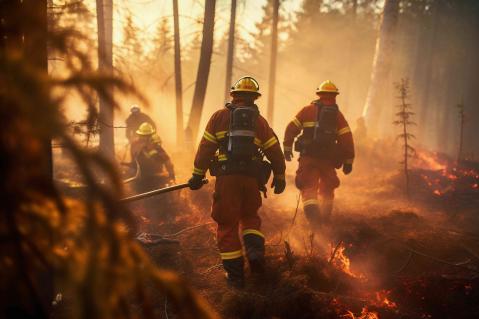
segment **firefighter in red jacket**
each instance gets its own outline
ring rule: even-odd
[[[217,223],[217,242],[228,282],[232,286],[241,287],[244,282],[242,247],[239,232],[240,225],[247,258],[252,272],[259,274],[264,273],[264,236],[261,230],[261,219],[257,214],[262,202],[260,191],[266,191],[265,185],[272,171],[274,176],[271,186],[276,194],[282,193],[285,187],[285,160],[277,137],[266,121],[260,114],[254,102],[260,95],[257,81],[250,77],[243,77],[236,82],[230,93],[232,101],[223,108],[213,114],[207,125],[195,158],[193,175],[189,182],[191,190],[201,188],[206,171],[210,170],[211,175],[216,176],[215,192],[213,196],[212,217]],[[264,155],[271,163],[263,160]]]
[[[351,174],[354,157],[354,146],[352,134],[347,122],[336,103],[336,97],[339,93],[338,89],[329,79],[320,85],[316,92],[319,98],[303,108],[286,128],[284,140],[284,152],[286,160],[290,162],[293,155],[293,144],[296,137],[302,132],[295,144],[295,151],[300,152],[299,165],[296,175],[296,186],[301,192],[305,215],[314,230],[323,222],[328,222],[333,208],[334,190],[341,184],[335,170],[342,167],[344,174]],[[318,200],[318,191],[321,197],[321,210]]]

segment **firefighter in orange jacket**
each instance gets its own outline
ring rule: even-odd
[[[231,286],[240,287],[244,284],[243,256],[239,230],[240,225],[247,258],[252,272],[260,275],[264,270],[264,236],[261,230],[261,219],[257,214],[262,202],[260,190],[265,191],[264,187],[272,171],[274,175],[271,187],[276,195],[282,193],[285,187],[285,160],[277,137],[266,121],[260,114],[254,102],[260,95],[257,81],[250,77],[243,77],[236,82],[230,93],[232,100],[226,107],[214,113],[207,124],[195,158],[193,175],[189,182],[190,188],[195,190],[201,188],[203,179],[208,168],[216,178],[215,191],[213,196],[212,217],[217,223],[217,242],[228,282]],[[263,160],[264,154],[270,163]]]
[[[322,83],[317,89],[316,93],[319,98],[303,108],[286,128],[284,140],[284,152],[286,160],[290,162],[293,155],[293,144],[296,137],[302,132],[295,144],[295,150],[300,152],[299,165],[296,175],[296,186],[301,192],[305,215],[313,229],[317,228],[321,222],[328,222],[333,208],[334,191],[340,183],[335,170],[342,167],[344,174],[351,174],[354,157],[354,146],[352,134],[347,122],[336,103],[336,97],[339,93],[338,88],[329,80]],[[317,196],[319,191],[322,200],[320,208]]]

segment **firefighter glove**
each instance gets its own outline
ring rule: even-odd
[[[193,174],[188,183],[191,190],[196,190],[200,189],[203,185],[204,184],[203,182],[204,176]]]
[[[350,174],[352,171],[352,164],[343,164],[343,173],[346,175]]]
[[[293,155],[292,151],[284,151],[285,160],[287,161],[291,161],[293,157]]]
[[[273,179],[271,186],[271,188],[274,188],[274,193],[277,194],[281,194],[284,190],[286,186],[286,183],[284,177],[280,178],[279,179],[276,175]]]

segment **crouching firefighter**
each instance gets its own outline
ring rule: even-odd
[[[301,192],[304,212],[313,230],[322,224],[329,222],[333,207],[334,191],[340,183],[335,170],[342,167],[345,175],[351,173],[354,156],[354,145],[351,131],[348,124],[336,103],[336,97],[339,93],[338,89],[329,79],[320,85],[316,92],[319,98],[303,108],[286,128],[284,140],[284,149],[286,161],[290,161],[293,156],[293,144],[296,136],[303,132],[294,145],[295,151],[300,153],[298,168],[295,181],[297,187]],[[318,201],[318,190],[321,197],[321,208]]]
[[[271,186],[276,194],[282,193],[285,188],[285,163],[282,151],[276,135],[262,116],[254,102],[260,95],[258,82],[250,77],[243,77],[232,87],[230,93],[233,100],[222,109],[214,113],[208,123],[195,158],[193,175],[189,182],[191,189],[195,190],[201,188],[205,173],[209,169],[212,176],[216,176],[216,181],[212,209],[212,217],[217,223],[217,242],[228,282],[231,286],[240,287],[244,284],[243,255],[239,229],[241,227],[245,251],[252,273],[259,274],[264,272],[265,239],[261,229],[261,220],[257,213],[262,203],[261,191],[266,192],[266,185],[272,171],[274,176]]]

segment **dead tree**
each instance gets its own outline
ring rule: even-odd
[[[385,3],[379,33],[377,39],[375,53],[374,55],[370,83],[366,100],[363,110],[363,116],[370,131],[377,133],[376,123],[378,123],[381,115],[382,106],[381,104],[385,90],[385,84],[390,83],[388,80],[391,67],[391,58],[393,51],[393,43],[394,35],[398,19],[399,9],[399,0],[386,0]]]
[[[198,133],[206,92],[210,69],[211,63],[211,58],[213,49],[215,10],[216,0],[206,0],[205,7],[200,58],[196,79],[196,83],[193,98],[192,105],[187,130],[190,134],[192,142],[196,141]]]
[[[225,90],[225,101],[229,100],[229,95],[230,89],[232,82],[233,60],[234,56],[235,32],[236,14],[237,0],[232,0],[231,5],[230,21],[229,32],[228,45],[227,58],[226,67]]]
[[[394,84],[399,95],[398,96],[400,103],[397,107],[400,111],[396,113],[397,120],[392,123],[401,127],[402,132],[396,137],[403,140],[403,160],[400,162],[403,167],[405,178],[405,189],[408,199],[410,195],[410,184],[408,160],[411,157],[416,153],[415,149],[410,144],[410,140],[416,137],[409,132],[410,126],[415,125],[411,118],[415,113],[412,110],[411,104],[408,103],[410,94],[409,79],[401,79],[401,82]]]
[[[96,1],[98,36],[98,68],[100,72],[110,74],[112,73],[113,69],[112,38],[113,27],[112,29],[113,0],[96,0]],[[113,124],[114,114],[113,107],[106,95],[100,92],[99,97],[99,115],[98,120],[100,128],[99,149],[107,158],[114,159],[114,131]]]
[[[459,163],[462,157],[463,151],[463,146],[464,128],[465,120],[464,103],[461,103],[456,106],[458,108],[459,120],[460,120],[459,125],[459,145],[457,157],[457,162]]]
[[[177,145],[181,145],[184,141],[183,114],[182,76],[181,65],[181,49],[180,42],[179,19],[178,0],[173,0],[173,7],[174,29],[174,61],[175,83],[176,107],[176,135]]]
[[[275,94],[276,72],[277,50],[278,42],[278,28],[279,12],[280,0],[273,0],[273,17],[271,39],[271,51],[270,58],[269,81],[268,106],[267,109],[267,118],[270,124],[272,125],[274,117],[274,100]]]

